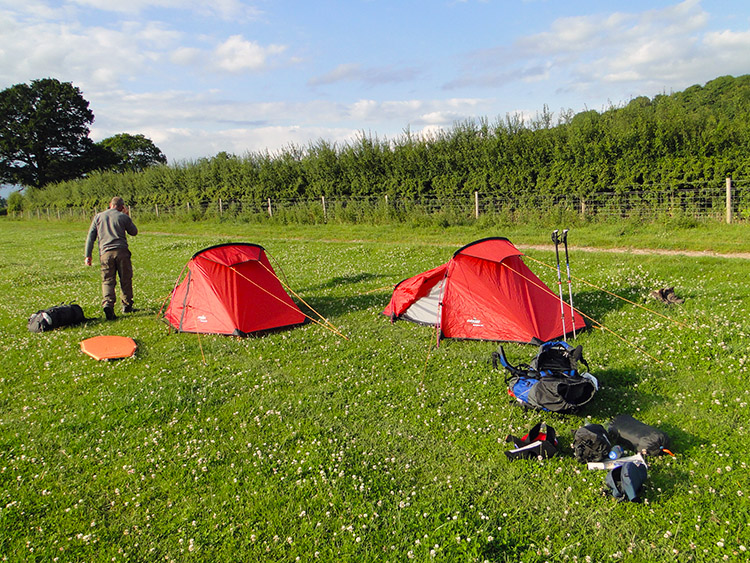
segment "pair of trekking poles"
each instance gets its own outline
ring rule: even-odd
[[[561,314],[563,333],[563,339],[567,333],[565,319],[564,303],[559,249],[560,241],[564,245],[567,276],[571,314],[573,338],[576,338],[575,315],[575,310],[573,304],[572,284],[570,271],[569,256],[567,240],[568,229],[564,229],[561,236],[558,229],[555,229],[552,234],[552,240],[555,245],[555,249],[557,262],[557,271],[559,295]]]

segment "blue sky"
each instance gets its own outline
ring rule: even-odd
[[[557,116],[561,110],[605,109],[639,96],[673,92],[728,74],[737,76],[750,73],[750,2],[696,0],[615,2],[571,0],[350,0],[346,1],[232,0],[0,0],[0,88],[49,76],[79,86],[96,117],[90,136],[96,141],[121,132],[146,135],[159,146],[171,162],[208,157],[222,151],[238,154],[268,150],[272,153],[291,144],[305,146],[322,138],[340,144],[364,132],[383,138],[396,138],[406,131],[428,133],[466,119],[487,118],[491,121],[518,113],[532,118],[546,106]]]

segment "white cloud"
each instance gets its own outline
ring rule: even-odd
[[[559,18],[552,23],[548,31],[528,36],[517,42],[517,47],[528,56],[548,56],[559,58],[566,54],[587,52],[593,50],[610,50],[651,42],[655,40],[664,42],[682,38],[689,38],[691,33],[704,29],[708,22],[708,14],[701,8],[699,0],[686,0],[676,5],[639,13],[618,13]]]
[[[160,8],[171,7],[179,7],[180,2],[177,0],[70,0],[70,3],[77,5],[83,8],[92,8],[98,10],[134,14],[139,13],[148,8],[156,7]]]
[[[299,126],[270,126],[264,127],[240,129],[234,128],[209,131],[200,129],[180,128],[160,129],[151,134],[143,133],[149,138],[169,157],[170,153],[182,155],[177,161],[209,157],[223,151],[241,156],[246,154],[268,151],[273,154],[293,144],[297,146],[306,147],[312,142],[323,138],[331,142],[340,144],[355,139],[360,130],[350,128]]]
[[[455,121],[465,119],[479,111],[490,109],[491,100],[485,99],[461,98],[454,98],[445,100],[409,100],[391,101],[359,100],[350,105],[346,112],[347,118],[359,122],[382,122],[424,124],[435,124],[449,126]]]
[[[213,0],[207,3],[203,0],[69,0],[69,3],[85,8],[92,8],[102,11],[129,14],[139,14],[151,9],[164,9],[188,11],[193,11],[203,16],[214,17],[228,21],[247,21],[256,19],[261,13],[259,9],[240,0]]]
[[[519,40],[511,47],[501,47],[472,53],[462,74],[443,85],[446,90],[478,86],[496,88],[531,82],[553,82],[557,93],[576,91],[579,97],[596,95],[592,90],[603,92],[606,84],[618,83],[632,91],[658,92],[666,87],[679,88],[726,73],[745,73],[750,65],[750,52],[747,33],[708,32],[709,14],[702,8],[700,0],[686,0],[673,5],[638,13],[615,12],[556,19],[545,31],[527,36]]]
[[[216,65],[220,68],[231,73],[239,73],[248,70],[261,70],[268,65],[269,59],[284,52],[288,47],[281,45],[271,45],[264,47],[253,41],[249,41],[238,35],[233,35],[215,49]]]
[[[321,76],[312,78],[307,82],[311,85],[319,85],[330,84],[338,82],[356,80],[360,79],[362,75],[362,68],[360,64],[354,63],[344,63],[339,65],[331,71]]]
[[[520,52],[528,56],[567,52],[580,52],[591,48],[593,42],[598,42],[605,32],[599,19],[591,16],[583,17],[568,17],[555,20],[548,31],[526,37],[519,40],[516,45]]]
[[[728,31],[707,33],[705,43],[717,52],[729,52],[733,55],[750,49],[750,31],[740,32],[734,32]]]
[[[184,66],[197,65],[203,60],[204,51],[200,49],[192,47],[179,47],[170,53],[169,58],[172,63]]]
[[[123,77],[141,72],[149,57],[148,51],[141,49],[132,34],[121,31],[101,28],[82,29],[78,27],[46,23],[29,26],[17,25],[15,21],[13,25],[3,27],[3,48],[0,52],[0,82],[9,84],[47,76],[64,77],[77,77],[76,84],[113,81],[118,82]]]
[[[116,23],[113,27],[96,26],[86,27],[72,19],[60,18],[63,23],[42,19],[29,23],[16,13],[0,13],[0,34],[4,38],[0,47],[0,88],[41,77],[52,76],[85,88],[116,87],[131,80],[171,74],[164,65],[171,64],[194,67],[196,71],[220,69],[230,73],[262,70],[287,49],[283,45],[262,46],[236,35],[219,44],[213,52],[187,42],[211,43],[208,37],[190,37],[159,22],[127,20]]]
[[[347,104],[322,100],[302,102],[252,102],[227,98],[219,92],[195,93],[177,90],[143,94],[130,94],[124,91],[111,90],[92,93],[92,104],[101,109],[102,119],[97,119],[91,134],[94,140],[100,140],[120,132],[141,133],[152,139],[170,160],[208,156],[221,151],[243,154],[248,151],[278,150],[291,143],[303,146],[323,138],[335,142],[343,142],[354,138],[364,129],[375,123],[378,136],[393,138],[401,134],[406,126],[418,128],[427,126],[427,130],[449,129],[455,121],[467,119],[479,112],[489,111],[491,100],[472,99],[380,101],[363,99]]]
[[[136,22],[128,19],[113,26],[85,26],[72,18],[61,17],[56,20],[48,20],[44,18],[25,18],[29,15],[6,13],[0,16],[0,33],[3,39],[0,49],[0,87],[48,76],[74,82],[76,86],[94,87],[115,86],[124,81],[148,76],[161,61],[166,59],[167,50],[174,49],[183,35],[157,22]]]
[[[364,67],[358,63],[345,63],[339,65],[331,71],[323,75],[311,78],[308,82],[309,85],[314,86],[332,84],[344,82],[360,82],[372,86],[393,83],[407,82],[416,78],[421,72],[414,68],[399,68],[394,66]]]

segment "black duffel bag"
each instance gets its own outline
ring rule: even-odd
[[[38,311],[29,318],[28,323],[28,331],[36,333],[43,332],[66,326],[78,324],[86,320],[82,308],[76,304],[68,304],[55,306],[47,309]]]

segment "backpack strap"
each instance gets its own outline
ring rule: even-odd
[[[582,345],[578,345],[570,354],[571,362],[573,367],[577,372],[577,365],[579,362],[586,366],[587,371],[589,368],[587,361],[583,357]]]
[[[541,374],[539,373],[530,366],[522,364],[515,366],[509,363],[505,355],[502,345],[500,345],[497,351],[492,353],[492,361],[494,369],[498,369],[498,363],[511,374],[505,378],[506,385],[512,377],[528,377],[536,379],[540,378]]]

